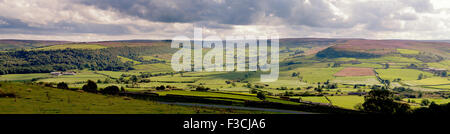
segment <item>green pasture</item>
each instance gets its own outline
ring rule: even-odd
[[[33,73],[31,74],[12,74],[0,75],[0,81],[25,81],[32,80],[34,78],[45,78],[50,77],[52,76],[48,73]]]
[[[398,52],[402,54],[419,54],[420,52],[416,50],[406,49],[402,49],[398,48],[397,51]]]
[[[51,83],[49,82],[57,83],[61,82],[72,83],[82,83],[88,81],[86,80],[91,80],[95,81],[100,80],[105,80],[107,77],[103,75],[99,74],[94,74],[96,73],[88,71],[85,71],[78,73],[75,75],[68,75],[54,76],[50,78],[42,79],[38,80],[38,82],[46,82]]]
[[[0,98],[0,113],[3,114],[185,114],[208,113],[222,114],[227,113],[268,113],[266,112],[251,111],[227,109],[197,107],[192,107],[172,105],[162,104],[152,101],[137,100],[124,97],[104,96],[104,95],[65,90],[18,83],[1,83],[0,91],[5,92],[13,92],[17,94],[18,98]]]
[[[427,76],[430,77],[434,75],[430,73],[418,70],[412,69],[376,69],[376,72],[378,72],[380,77],[383,79],[391,80],[391,81],[397,78],[401,78],[402,81],[413,80],[417,80],[419,75],[419,74],[423,73],[422,74]]]

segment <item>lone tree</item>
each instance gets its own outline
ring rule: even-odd
[[[364,99],[365,101],[362,105],[362,110],[368,112],[378,113],[385,114],[405,114],[409,112],[410,108],[408,104],[398,103],[394,101],[393,93],[388,90],[381,90],[377,89],[369,92],[367,96],[366,95]]]
[[[61,82],[57,84],[57,88],[62,89],[69,89],[67,84],[65,82]]]
[[[166,87],[163,85],[159,85],[161,86],[156,87],[156,90],[165,90]]]
[[[118,95],[120,91],[119,88],[119,87],[112,85],[114,86],[109,86],[105,88],[102,90],[101,91],[102,94],[117,95]]]
[[[266,98],[265,94],[262,92],[258,92],[256,97],[264,101]]]
[[[96,93],[98,92],[97,89],[98,88],[96,83],[94,81],[90,80],[89,81],[88,79],[87,84],[83,85],[82,90],[86,92]]]
[[[423,78],[423,74],[422,73],[418,75],[418,80],[424,79]]]

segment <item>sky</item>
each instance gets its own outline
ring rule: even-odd
[[[228,36],[250,35],[259,36],[276,34],[282,38],[351,38],[384,39],[442,40],[450,40],[450,0],[444,0],[0,0],[0,39],[62,40],[71,41],[92,41],[142,39],[170,39],[176,36],[193,36],[194,27],[203,28],[203,37],[212,35],[224,38]]]

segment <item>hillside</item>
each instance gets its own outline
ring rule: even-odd
[[[47,46],[61,44],[69,43],[69,41],[54,41],[36,40],[22,40],[6,39],[2,39],[4,40],[0,40],[0,50],[9,49],[14,49],[27,48],[31,48]]]
[[[267,112],[249,111],[241,110],[214,108],[180,106],[174,105],[162,104],[153,101],[137,100],[125,97],[107,96],[96,94],[66,90],[21,83],[16,83],[0,82],[0,114],[194,114],[199,113],[220,114],[241,113],[239,114],[252,113],[269,113]]]
[[[363,54],[379,56],[384,55],[396,53],[401,53],[397,50],[402,49],[417,50],[426,53],[432,53],[441,57],[450,58],[448,53],[450,53],[450,43],[442,42],[423,41],[401,40],[374,40],[356,39],[351,40],[347,40],[344,42],[331,47],[326,51],[321,53],[320,57],[328,57],[324,55],[334,55],[330,53],[336,53],[334,57],[357,57],[359,56],[345,55],[345,53],[355,53],[363,55]]]

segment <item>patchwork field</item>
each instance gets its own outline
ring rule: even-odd
[[[156,72],[171,72],[173,71],[170,65],[166,64],[163,64],[159,63],[157,64],[148,64],[138,65],[134,66],[135,70],[130,70],[130,72],[153,72],[151,73]]]
[[[391,80],[399,78],[402,80],[417,80],[419,75],[422,74],[430,77],[434,75],[428,72],[421,71],[413,69],[376,69],[376,72],[378,72],[380,77],[383,79]]]
[[[332,75],[334,74],[341,70],[343,68],[297,68],[297,69],[288,72],[300,72],[300,76],[303,77],[304,81],[304,82],[309,83],[325,82],[325,81],[334,79],[336,77]]]
[[[97,81],[98,80],[103,80],[107,78],[106,76],[98,74],[93,73],[95,72],[84,71],[80,73],[78,73],[75,75],[68,75],[54,76],[50,78],[47,78],[38,80],[38,82],[50,82],[57,83],[62,82],[71,83],[83,83],[89,80]]]
[[[415,50],[407,49],[399,49],[401,48],[397,49],[397,53],[398,52],[402,54],[419,54],[419,51]]]
[[[337,77],[331,81],[335,83],[348,84],[361,84],[374,85],[381,84],[377,79],[375,76],[349,76],[345,77]]]
[[[418,80],[406,81],[403,83],[414,86],[417,85],[448,85],[446,84],[450,85],[450,80],[448,78],[442,77],[431,77],[433,78],[429,78]]]
[[[349,67],[345,68],[334,74],[334,76],[374,76],[375,74],[372,68],[352,68]]]
[[[13,64],[24,64],[8,70],[0,68],[0,73],[10,73],[19,69],[23,72],[47,72],[47,73],[13,74],[0,75],[0,81],[26,81],[36,84],[42,82],[55,84],[61,82],[68,83],[69,88],[80,88],[85,85],[87,80],[93,80],[100,89],[110,86],[124,87],[129,92],[156,93],[163,96],[169,95],[176,95],[206,98],[210,100],[232,101],[233,103],[243,104],[247,101],[262,103],[263,101],[256,97],[257,93],[264,94],[266,101],[288,104],[301,105],[301,103],[283,100],[287,98],[301,98],[301,100],[322,103],[331,103],[335,106],[342,108],[355,110],[355,105],[364,103],[364,95],[359,96],[356,94],[364,94],[376,88],[383,88],[377,77],[386,80],[390,80],[390,85],[387,89],[391,90],[395,87],[401,87],[413,89],[405,91],[396,91],[396,95],[402,100],[416,98],[420,93],[439,104],[450,102],[446,99],[450,94],[450,85],[449,78],[442,74],[426,72],[419,70],[430,68],[450,69],[450,61],[443,52],[434,48],[446,48],[416,44],[411,47],[408,43],[394,41],[371,41],[359,40],[347,42],[347,40],[328,40],[317,42],[312,42],[308,39],[300,42],[291,42],[296,40],[287,39],[283,41],[289,43],[280,45],[280,67],[278,80],[274,82],[260,82],[261,74],[266,74],[270,72],[241,72],[237,71],[225,72],[173,72],[170,62],[171,56],[178,49],[170,49],[168,41],[133,41],[129,43],[120,41],[85,43],[71,43],[60,45],[42,46],[31,50],[43,51],[50,50],[56,51],[67,48],[78,49],[101,49],[112,53],[110,59],[115,59],[117,62],[100,62],[100,60],[91,61],[90,57],[96,57],[95,53],[82,58],[82,62],[67,63],[63,60],[32,62],[34,61],[17,61],[9,55],[2,57],[9,60],[0,59],[1,67],[7,67]],[[24,109],[25,113],[98,113],[89,110],[96,110],[100,112],[107,110],[112,110],[106,113],[148,113],[191,113],[195,111],[193,107],[168,107],[149,101],[126,100],[121,97],[94,95],[70,91],[64,91],[52,92],[53,88],[45,88],[45,91],[50,91],[51,99],[46,100],[44,92],[36,92],[35,97],[27,98],[28,94],[33,96],[34,91],[29,93],[21,90],[29,88],[33,90],[35,87],[27,87],[20,89],[20,104],[9,108],[0,106],[0,110],[12,113],[25,107],[32,107]],[[77,75],[68,75],[54,76],[48,73],[51,69],[76,71]],[[346,52],[342,54],[330,53],[324,57],[320,56],[321,52],[325,51],[330,47]],[[15,105],[10,98],[0,98],[2,105]],[[205,109],[204,113],[221,113],[224,109]],[[43,70],[35,67],[31,64],[44,64],[49,70]],[[71,109],[69,104],[62,104],[70,98],[75,106]],[[210,88],[208,91],[194,91],[198,87]],[[233,110],[224,113],[247,113],[247,111],[240,111]],[[120,112],[117,105],[122,106],[128,110]],[[71,99],[80,95],[87,95],[79,98],[85,100]],[[155,88],[165,86],[165,91]],[[99,101],[98,103],[86,104],[90,101]],[[58,103],[52,98],[64,100]],[[51,104],[41,104],[36,101],[46,102]],[[55,56],[66,55],[62,52]],[[204,49],[204,55],[210,49]],[[413,106],[417,106],[418,104],[409,103]],[[124,64],[130,61],[134,64]],[[86,97],[95,97],[92,100]],[[420,98],[414,101],[421,102]],[[418,46],[425,47],[420,50]],[[131,108],[140,106],[144,108]],[[124,104],[129,102],[134,104]]]
[[[331,100],[332,104],[343,108],[351,109],[355,109],[355,105],[364,103],[364,97],[362,96],[329,96],[327,97]]]
[[[331,100],[332,105],[348,109],[355,109],[355,105],[360,104],[362,104],[364,101],[364,97],[360,96],[327,96],[327,98]],[[322,103],[329,103],[329,102],[325,97],[319,96],[321,97],[317,97],[313,96],[315,97],[302,97],[300,98],[304,101],[308,101]]]

